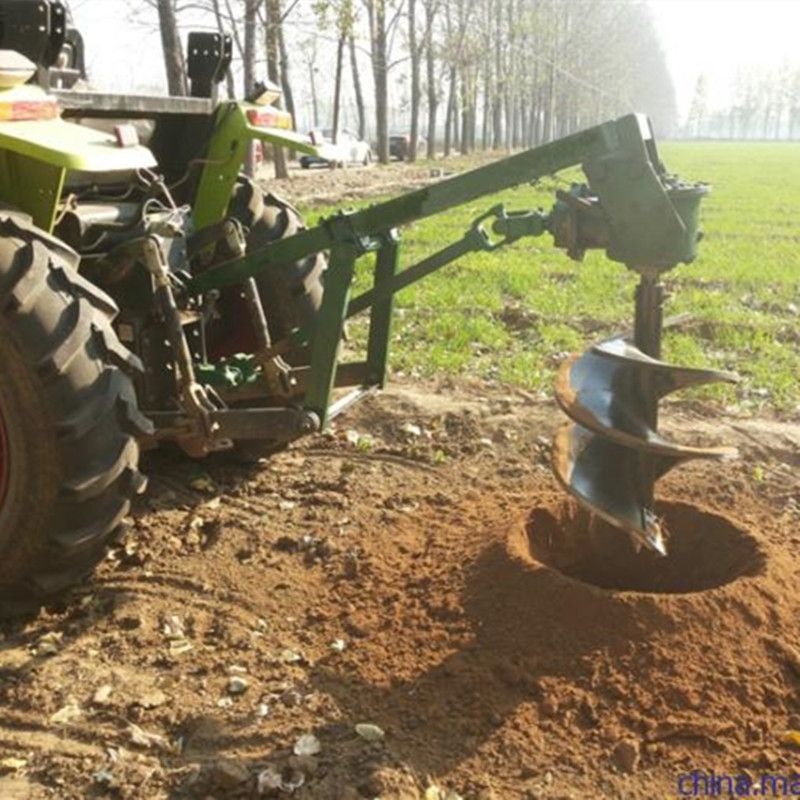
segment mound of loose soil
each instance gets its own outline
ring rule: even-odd
[[[800,545],[799,427],[771,420],[730,420],[681,405],[666,406],[672,436],[739,445],[743,459],[730,465],[688,464],[659,483],[660,513],[671,533],[669,559],[634,552],[625,535],[587,519],[557,488],[548,468],[549,439],[562,418],[547,401],[485,384],[424,385],[408,383],[364,404],[338,423],[336,433],[298,445],[249,471],[220,459],[198,464],[162,452],[146,459],[152,487],[132,520],[132,533],[69,604],[6,630],[0,646],[0,797],[226,798],[291,795],[302,800],[374,798],[647,798],[677,796],[677,778],[693,770],[751,776],[792,773],[797,755],[781,738],[787,729],[800,728],[800,642],[795,561]]]

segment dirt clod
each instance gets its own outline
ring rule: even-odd
[[[232,790],[237,788],[250,779],[250,772],[245,766],[232,760],[226,759],[216,761],[210,765],[208,769],[209,775],[209,782],[214,788],[222,790]]]
[[[615,764],[624,774],[633,774],[638,769],[640,758],[640,745],[636,740],[626,739],[619,742],[613,750],[612,757]]]

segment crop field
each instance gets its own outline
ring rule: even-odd
[[[664,277],[670,294],[665,315],[689,313],[692,318],[666,333],[665,358],[687,366],[707,366],[739,372],[743,380],[739,385],[701,389],[697,394],[736,413],[772,411],[790,415],[800,410],[800,193],[800,144],[675,142],[662,145],[661,155],[669,170],[688,180],[708,182],[713,189],[702,205],[703,237],[696,262],[680,266]],[[392,369],[414,376],[466,373],[535,390],[549,391],[558,363],[566,352],[585,349],[592,341],[625,330],[631,324],[636,276],[598,252],[590,252],[582,263],[573,262],[545,236],[520,241],[495,253],[475,253],[399,294]],[[550,208],[555,190],[582,176],[575,170],[427,219],[404,230],[403,258],[407,264],[461,237],[475,217],[499,199],[510,210]],[[363,265],[360,287],[368,286],[369,265]],[[350,331],[356,341],[363,330],[356,321]],[[310,218],[326,214],[333,208],[309,211]]]

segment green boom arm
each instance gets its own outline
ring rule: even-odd
[[[680,213],[670,196],[671,186],[659,161],[649,121],[643,115],[630,115],[356,212],[344,212],[324,220],[317,226],[206,271],[189,282],[187,292],[196,295],[237,283],[320,250],[331,252],[322,311],[311,334],[312,356],[304,407],[318,415],[323,425],[341,406],[331,407],[331,395],[336,375],[338,348],[345,317],[371,305],[371,322],[364,383],[382,386],[385,375],[394,292],[468,251],[479,247],[494,248],[477,224],[461,243],[454,244],[422,263],[398,274],[398,243],[396,227],[581,163],[597,202],[576,201],[569,222],[576,229],[570,236],[572,245],[605,246],[610,257],[629,264],[646,265],[690,261],[694,255],[695,232],[688,213]],[[498,224],[507,240],[553,228],[553,216],[508,217],[495,208]],[[356,259],[364,253],[377,251],[374,290],[350,302],[350,292]],[[592,235],[581,235],[581,218],[590,216]],[[598,205],[604,234],[597,238]]]

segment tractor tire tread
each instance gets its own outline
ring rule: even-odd
[[[33,612],[88,575],[103,557],[107,542],[118,533],[122,520],[129,514],[133,496],[143,491],[147,482],[138,470],[138,438],[152,432],[152,424],[138,411],[132,377],[142,365],[119,341],[111,323],[118,310],[111,298],[77,273],[78,257],[64,244],[16,216],[0,216],[0,240],[4,240],[5,258],[0,258],[0,314],[19,358],[25,365],[48,418],[41,423],[53,435],[55,488],[48,524],[25,530],[0,551],[0,617]]]

